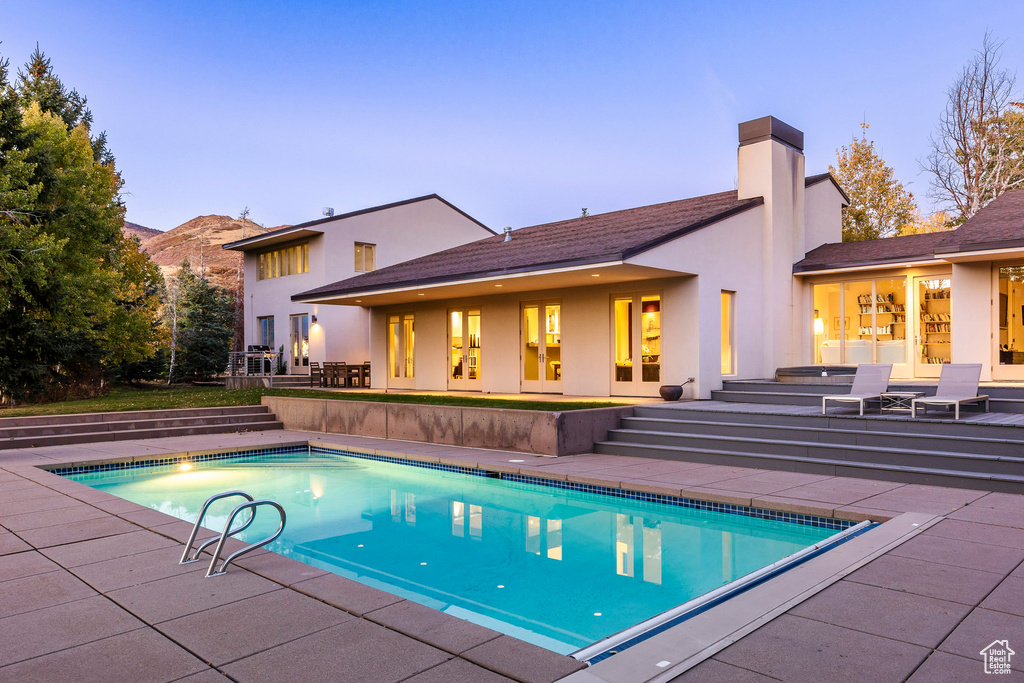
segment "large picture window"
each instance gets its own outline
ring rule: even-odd
[[[839,364],[882,363],[907,364],[907,342],[906,277],[888,279],[864,280],[814,285],[812,322],[814,362],[824,364]]]
[[[258,254],[258,280],[264,280],[309,272],[309,250],[308,243],[303,243]]]

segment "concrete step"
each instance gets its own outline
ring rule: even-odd
[[[1024,458],[1011,455],[975,454],[959,451],[941,451],[910,447],[901,448],[835,443],[828,441],[832,434],[822,432],[822,440],[804,441],[709,434],[690,434],[643,430],[619,429],[609,431],[608,442],[617,442],[674,447],[685,449],[705,449],[752,454],[795,457],[807,460],[854,462],[869,465],[890,465],[978,473],[1011,475],[1024,477]]]
[[[858,430],[907,434],[959,436],[969,438],[1003,439],[1024,442],[1024,425],[955,421],[950,418],[941,419],[923,418],[913,419],[908,416],[887,417],[883,419],[870,416],[861,417],[854,413],[821,415],[817,414],[789,414],[768,412],[735,411],[718,409],[682,408],[654,404],[637,406],[633,410],[635,417],[649,417],[662,419],[698,421],[708,423],[736,423],[775,426],[788,426],[824,429]]]
[[[260,405],[230,406],[197,408],[109,412],[30,416],[20,417],[0,417],[0,429],[18,426],[29,426],[43,424],[71,424],[95,422],[109,422],[138,419],[141,415],[148,419],[191,417],[213,415],[225,415],[254,412],[270,412],[268,407]]]
[[[163,428],[97,432],[16,438],[0,440],[0,450],[114,441],[134,440],[205,434],[215,434],[250,431],[283,430],[283,424],[272,415],[267,419],[224,424],[195,425]]]
[[[256,410],[233,412],[226,415],[212,415],[173,417],[162,417],[153,419],[129,419],[104,422],[94,422],[36,425],[0,428],[0,440],[16,438],[71,434],[82,434],[109,431],[123,431],[133,429],[160,429],[202,425],[207,424],[227,424],[273,420],[274,416],[263,406],[253,406],[263,410]],[[136,418],[142,417],[141,413],[136,413]]]
[[[788,393],[820,395],[850,393],[852,382],[829,384],[789,382],[780,382],[769,380],[748,379],[746,380],[724,380],[722,390],[729,391],[764,393]],[[1024,386],[1006,385],[990,385],[984,384],[979,387],[979,393],[987,395],[993,398],[1024,400]],[[923,392],[927,395],[935,395],[938,381],[907,381],[895,379],[889,382],[888,388],[892,391],[914,391]]]
[[[800,456],[660,445],[620,441],[605,441],[595,444],[596,453],[667,459],[701,463],[798,472],[834,476],[848,476],[906,483],[1018,493],[1024,493],[1024,476],[973,472],[955,469],[942,469],[885,463],[866,463],[854,461],[816,458]]]
[[[621,429],[672,434],[717,436],[836,445],[845,445],[886,449],[890,448],[1015,457],[1024,455],[1024,444],[1020,440],[990,437],[917,433],[900,433],[863,429],[845,429],[838,427],[804,426],[760,424],[752,422],[722,423],[694,420],[665,419],[653,417],[626,417],[621,419]],[[1024,429],[1019,436],[1024,440]]]
[[[822,393],[800,393],[788,391],[747,391],[711,390],[712,400],[741,403],[751,403],[775,405],[821,406]],[[991,398],[990,403],[990,411],[1005,413],[1024,413],[1024,399],[998,398]],[[965,406],[961,408],[961,413],[970,411],[977,412],[983,408],[977,406]],[[850,393],[846,391],[833,393]],[[934,387],[931,392],[934,396]]]
[[[190,435],[274,429],[282,429],[283,425],[267,407],[263,405],[145,411],[133,411],[52,416],[38,416],[34,418],[6,418],[0,421],[0,450],[6,449]]]

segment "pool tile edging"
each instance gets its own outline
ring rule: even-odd
[[[854,526],[857,522],[838,518],[783,511],[656,493],[638,491],[620,487],[599,485],[488,469],[480,462],[475,467],[418,459],[412,454],[400,457],[346,447],[307,443],[310,452],[351,457],[502,480],[511,484],[532,485],[687,508],[811,526],[838,531]],[[59,476],[163,466],[171,466],[187,463],[291,453],[301,446],[288,444],[280,446],[216,451],[193,455],[177,455],[136,460],[105,461],[101,463],[48,467],[41,468]]]

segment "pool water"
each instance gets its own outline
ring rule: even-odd
[[[204,501],[213,494],[236,489],[281,503],[288,513],[286,531],[269,549],[295,559],[565,654],[629,627],[810,546],[836,533],[835,529],[603,495],[308,450],[243,457],[177,465],[81,473],[67,477],[193,523]],[[256,541],[276,530],[278,515],[265,507],[241,537]],[[242,501],[237,498],[214,503],[204,525],[220,533],[232,507]]]

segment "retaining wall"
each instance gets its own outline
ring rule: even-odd
[[[593,452],[594,442],[605,440],[609,429],[618,428],[621,416],[632,415],[632,407],[616,407],[558,412],[359,401],[265,396],[261,400],[288,429],[394,439],[480,448],[507,450],[553,456]]]

